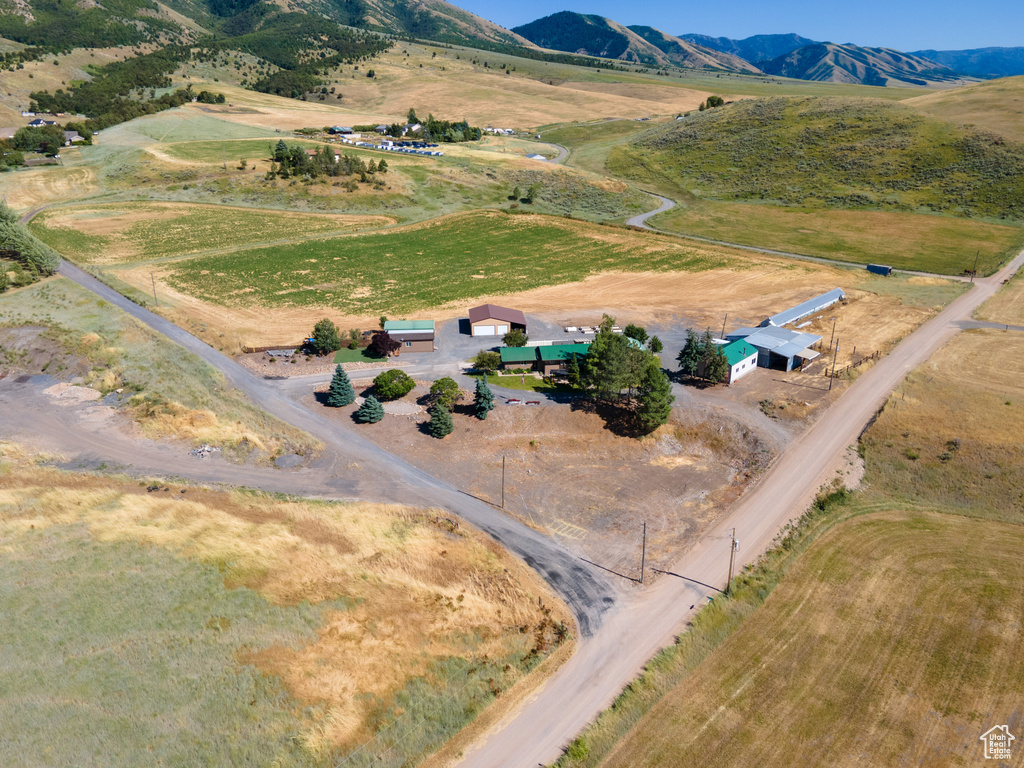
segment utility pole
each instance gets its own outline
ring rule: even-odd
[[[642,551],[640,583],[643,584],[644,580],[645,563],[646,541],[646,521],[644,521],[643,526]]]
[[[154,274],[152,271],[151,274],[152,288],[154,299],[155,305],[158,309],[159,304],[156,292],[155,285],[155,279]]]
[[[725,340],[726,326],[728,316],[727,312],[723,321],[723,326],[721,338]]]
[[[832,345],[835,337],[836,317],[832,317],[833,321],[832,335],[830,341],[829,349],[832,349]]]
[[[501,509],[505,509],[505,466],[506,458],[503,454],[502,461],[502,471],[501,494]]]
[[[729,574],[725,592],[727,595],[731,593],[731,582],[733,575],[735,554],[738,550],[739,544],[735,534],[736,529],[734,527],[731,534],[730,555]]]
[[[830,379],[829,391],[831,391],[833,385],[836,369],[836,363],[839,345],[839,343],[837,340],[835,348],[833,364],[832,371]]]
[[[972,271],[971,278],[971,283],[973,284],[977,269],[977,265],[980,254],[980,250],[976,253],[976,257]]]

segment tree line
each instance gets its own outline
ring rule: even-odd
[[[378,173],[386,173],[388,169],[387,163],[383,158],[377,163],[371,159],[368,163],[358,157],[347,154],[336,155],[334,148],[323,144],[311,155],[303,145],[288,145],[281,139],[275,147],[271,156],[272,162],[266,178],[271,179],[279,177],[286,179],[294,176],[316,178],[323,176],[334,177],[359,175],[362,182],[370,181],[368,176]]]
[[[15,280],[12,284],[5,266],[0,266],[0,294],[13,284],[28,284],[40,278],[54,273],[60,263],[60,255],[33,235],[19,220],[18,216],[4,201],[0,201],[0,265],[4,261],[13,262],[17,267]]]

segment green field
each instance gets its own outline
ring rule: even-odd
[[[430,224],[382,233],[329,239],[187,260],[169,266],[167,281],[178,290],[206,301],[227,306],[326,306],[354,315],[401,314],[440,306],[480,295],[505,293],[582,280],[587,276],[614,269],[633,271],[695,271],[738,265],[719,250],[655,236],[638,237],[632,233],[562,219],[489,213],[476,213],[446,218]]]
[[[885,211],[855,211],[791,208],[769,205],[703,200],[692,200],[652,219],[648,223],[660,229],[730,242],[856,263],[882,263],[903,269],[954,274],[973,267],[977,255],[979,272],[989,275],[1024,247],[1024,228],[942,216]]]
[[[700,113],[666,127],[654,127],[629,145],[613,149],[608,165],[616,174],[700,198],[777,203],[794,206],[934,212],[963,217],[1024,220],[1024,147],[921,114],[909,108],[888,102],[834,98],[810,99],[776,98],[744,101]]]
[[[30,224],[32,232],[63,255],[79,263],[126,263],[222,250],[233,250],[285,240],[294,240],[384,226],[390,221],[383,217],[358,217],[330,216],[218,206],[150,203],[95,204],[42,211]]]
[[[127,542],[105,543],[93,539],[83,525],[34,530],[9,523],[0,532],[0,610],[6,618],[0,625],[0,692],[0,740],[5,764],[25,766],[257,765],[304,766],[319,763],[300,745],[301,707],[280,687],[280,682],[239,661],[246,653],[275,644],[287,646],[311,643],[325,613],[338,605],[281,607],[246,588],[227,590],[218,567],[191,562],[164,550]],[[12,505],[0,503],[8,521]]]

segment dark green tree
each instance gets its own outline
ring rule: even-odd
[[[630,323],[632,324],[627,325],[623,332],[625,336],[632,338],[639,342],[642,346],[648,341],[648,333],[643,327]]]
[[[508,199],[514,201],[519,200],[521,195],[521,191],[519,186],[515,186],[513,190]]]
[[[686,341],[684,346],[677,357],[677,361],[680,366],[680,372],[687,376],[692,377],[697,376],[702,356],[702,351],[700,339],[696,332],[692,329],[688,329]]]
[[[494,396],[487,382],[486,375],[477,380],[476,388],[474,398],[474,411],[478,419],[485,420],[490,410],[495,407]]]
[[[341,343],[339,331],[336,325],[330,319],[325,318],[316,323],[312,336],[312,346],[317,355],[325,355],[338,350],[341,348]]]
[[[381,159],[378,164],[377,171],[379,173],[386,173],[388,168],[386,161],[383,159]]]
[[[663,343],[657,335],[652,335],[648,340],[648,349],[651,353],[656,355],[661,353],[663,351],[664,347]]]
[[[441,439],[451,433],[454,429],[454,423],[450,411],[441,404],[435,404],[431,410],[431,416],[427,428],[430,435],[436,438]]]
[[[730,367],[726,356],[721,345],[716,344],[709,342],[704,355],[704,378],[716,384],[728,380]]]
[[[595,396],[604,400],[617,398],[626,381],[628,372],[628,350],[629,344],[624,336],[610,331],[614,320],[606,316],[606,320],[588,350],[585,368],[582,378],[586,386],[593,387]]]
[[[646,435],[667,422],[671,412],[671,406],[674,401],[674,397],[671,393],[671,385],[668,378],[661,369],[659,363],[654,358],[650,358],[641,376],[639,385],[637,389],[637,407],[636,414],[639,428]]]
[[[517,329],[512,329],[502,337],[503,343],[508,347],[524,347],[528,341],[528,336],[523,330]]]
[[[415,382],[404,371],[397,369],[391,369],[378,374],[373,381],[374,390],[379,400],[389,401],[398,399],[409,393],[415,386]]]
[[[355,399],[355,393],[353,387],[349,378],[341,365],[337,365],[327,393],[326,402],[329,407],[341,407],[349,405],[353,403]]]
[[[420,122],[418,119],[414,108],[410,107],[407,117],[407,122],[410,124],[415,124]]]
[[[434,382],[430,389],[430,395],[434,405],[440,405],[450,410],[455,404],[462,399],[463,395],[456,381],[450,377],[444,377]]]
[[[384,416],[383,405],[372,395],[368,395],[354,414],[355,420],[361,423],[378,423]]]
[[[578,389],[583,386],[581,375],[582,374],[579,356],[575,354],[570,354],[566,364],[567,378],[570,385]]]

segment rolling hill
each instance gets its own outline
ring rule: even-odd
[[[653,66],[702,67],[735,71],[757,72],[755,67],[735,56],[699,46],[650,27],[626,27],[605,17],[563,11],[515,28],[512,31],[543,48],[633,62]]]
[[[883,86],[888,85],[909,85],[926,86],[957,81],[959,77],[953,70],[927,59],[886,48],[867,48],[848,44],[820,43],[801,48],[767,62],[758,62],[758,66],[768,74],[806,80],[854,83]]]
[[[739,40],[723,37],[715,37],[699,34],[682,34],[679,38],[704,47],[737,56],[749,62],[768,61],[803,47],[816,44],[818,42],[793,33],[788,34],[775,34],[757,35]]]
[[[966,75],[986,79],[1011,76],[1024,75],[1024,47],[1016,47],[1004,48],[995,47],[979,49],[938,51],[934,50],[913,51],[913,55],[929,59]]]

